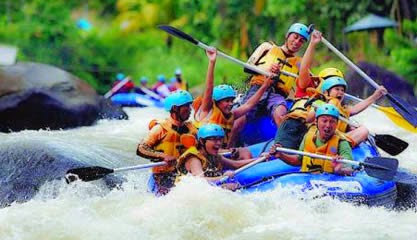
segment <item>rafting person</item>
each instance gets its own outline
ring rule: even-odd
[[[202,124],[211,123],[220,125],[226,131],[226,136],[223,143],[222,148],[226,148],[229,142],[231,130],[234,124],[235,120],[247,114],[251,109],[255,107],[261,97],[268,88],[272,82],[270,78],[264,81],[259,89],[251,98],[242,105],[236,108],[232,109],[234,100],[236,97],[236,92],[230,85],[219,85],[214,88],[214,71],[217,55],[217,49],[211,47],[205,51],[209,60],[206,81],[206,87],[202,96],[197,98],[193,103],[193,107],[195,111],[194,116],[194,124],[198,129]],[[232,158],[237,159],[248,159],[252,157],[250,151],[246,148],[232,148]]]
[[[166,82],[166,78],[163,74],[159,74],[157,77],[157,81],[151,88],[151,90],[155,92],[161,96],[161,97],[166,98],[171,93]]]
[[[197,145],[189,147],[178,159],[177,166],[178,172],[183,175],[190,173],[194,176],[202,177],[210,182],[215,183],[222,178],[226,176],[230,177],[234,177],[234,172],[229,170],[225,172],[225,169],[237,169],[253,161],[255,159],[235,160],[228,159],[219,154],[225,135],[225,133],[222,127],[216,124],[205,124],[200,127],[197,134]],[[227,183],[221,186],[231,190],[236,190],[240,185],[233,183]]]
[[[177,84],[178,82],[177,89],[187,90],[188,92],[188,82],[183,78],[181,69],[179,68],[178,67],[175,71],[175,77]]]
[[[149,159],[153,162],[158,162],[163,161],[167,163],[167,166],[153,167],[150,179],[150,185],[153,186],[152,192],[159,196],[167,194],[174,185],[177,175],[176,167],[175,166],[176,160],[185,150],[180,141],[181,134],[196,134],[197,131],[191,122],[187,121],[191,112],[191,104],[193,99],[190,93],[184,90],[180,90],[171,94],[165,99],[164,106],[165,110],[169,111],[170,115],[167,119],[160,121],[153,120],[149,125],[150,133],[138,144],[137,151],[137,155]]]
[[[297,54],[307,40],[309,42],[310,34],[310,30],[306,25],[299,23],[295,23],[291,25],[286,34],[284,44],[280,46],[267,42],[261,44],[254,52],[247,62],[256,66],[266,71],[276,74],[275,83],[265,92],[256,108],[255,108],[244,117],[237,120],[232,131],[232,138],[230,146],[233,146],[237,140],[238,134],[243,128],[246,123],[248,117],[253,118],[256,114],[258,110],[266,111],[273,119],[277,127],[281,122],[283,117],[287,111],[286,101],[285,100],[292,91],[295,85],[295,81],[294,77],[279,74],[281,70],[293,73],[298,75],[301,59]],[[256,92],[262,85],[266,78],[266,76],[254,74],[250,80],[250,87],[242,103],[247,102]]]
[[[315,96],[307,92],[307,88],[317,88],[322,80],[322,79],[330,76],[324,74],[333,74],[333,72],[324,70],[319,73],[319,77],[310,75],[310,68],[316,45],[321,41],[321,32],[314,30],[311,35],[311,39],[304,55],[301,61],[300,72],[299,76],[296,80],[296,88],[294,96],[295,98],[292,107],[289,109],[287,114],[282,118],[282,123],[278,126],[275,138],[275,143],[278,143],[285,148],[298,149],[299,146],[308,128],[308,124],[306,122],[306,118],[309,111],[310,105],[306,106],[307,101],[313,102]]]
[[[315,113],[316,125],[315,127],[311,127],[304,137],[299,149],[301,151],[312,153],[321,154],[334,157],[334,161],[329,161],[321,159],[313,159],[307,156],[295,155],[291,155],[280,152],[277,152],[275,148],[281,146],[280,144],[276,144],[271,147],[270,154],[275,157],[279,158],[290,165],[301,166],[301,172],[310,172],[314,173],[323,172],[334,173],[342,175],[351,175],[353,171],[352,167],[342,163],[336,162],[337,159],[353,159],[352,148],[347,140],[336,132],[339,115],[338,109],[333,104],[321,104]]]
[[[321,90],[326,99],[327,102],[337,107],[339,111],[341,116],[348,120],[350,116],[353,116],[361,112],[387,93],[387,91],[384,86],[379,86],[374,92],[373,94],[364,100],[352,106],[343,105],[344,95],[347,88],[347,83],[342,77],[334,76],[335,77],[330,77],[323,81],[321,88]],[[361,125],[356,128],[351,127],[347,122],[343,121],[339,121],[337,129],[342,133],[346,133],[345,136],[349,141],[353,147],[364,141],[368,138],[369,132],[365,126]],[[314,111],[310,112],[310,117],[307,117],[307,121],[311,121],[311,117],[314,113]]]
[[[112,90],[113,89],[117,88],[118,84],[128,78],[128,81],[126,82],[121,86],[113,92],[113,94],[122,93],[128,93],[132,90],[134,89],[134,84],[131,80],[129,76],[126,76],[122,73],[117,73],[116,78],[112,86]]]
[[[146,89],[150,91],[150,89],[148,87],[148,78],[145,76],[141,76],[139,80],[140,84],[140,85],[138,88],[136,85],[135,90],[135,92],[139,94],[147,95],[144,91],[144,89]]]

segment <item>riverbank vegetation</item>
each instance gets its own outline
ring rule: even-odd
[[[171,37],[155,27],[160,24],[168,24],[179,28],[205,43],[215,46],[228,54],[245,61],[257,45],[266,40],[273,40],[279,44],[283,42],[286,30],[293,22],[314,23],[316,28],[322,31],[325,37],[340,49],[345,49],[348,56],[356,62],[361,60],[375,63],[397,73],[409,81],[417,89],[417,53],[416,49],[417,25],[417,0],[353,0],[345,2],[326,0],[255,0],[249,1],[227,0],[205,1],[181,0],[96,0],[82,1],[7,0],[0,2],[0,43],[9,44],[18,47],[18,61],[33,61],[51,64],[71,72],[88,82],[102,94],[108,90],[118,72],[122,72],[133,77],[136,83],[141,76],[148,76],[151,81],[155,81],[157,74],[163,74],[172,77],[176,68],[180,68],[192,87],[204,83],[207,62],[205,54],[202,50],[188,43]],[[384,44],[378,47],[377,36],[374,32],[360,32],[344,35],[342,29],[368,14],[373,13],[393,18],[400,26],[395,29],[386,29],[383,36]],[[220,59],[216,69],[216,82],[242,83],[247,77],[239,66]],[[319,46],[315,67],[335,66],[347,71],[347,66],[323,46]],[[80,20],[92,26],[82,26]]]

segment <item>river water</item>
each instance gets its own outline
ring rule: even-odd
[[[78,182],[68,185],[62,180],[57,180],[44,184],[34,198],[24,203],[15,203],[8,207],[0,209],[0,239],[97,239],[101,240],[128,239],[414,239],[417,234],[417,214],[414,208],[403,211],[390,211],[383,208],[371,208],[344,203],[327,198],[303,200],[287,193],[286,189],[277,189],[271,192],[243,195],[212,187],[200,179],[186,177],[168,196],[156,198],[146,191],[146,184],[149,174],[148,170],[137,170],[124,173],[127,180],[119,189],[109,190],[96,182]],[[106,167],[117,167],[148,163],[135,155],[137,142],[147,133],[147,124],[152,118],[164,118],[167,114],[161,110],[149,108],[140,109],[128,108],[127,112],[131,120],[115,121],[104,120],[93,126],[61,131],[26,131],[8,134],[0,134],[0,142],[10,144],[32,140],[53,144],[61,151],[85,161],[92,159]],[[356,120],[367,125],[373,133],[387,133],[403,139],[410,143],[409,148],[397,157],[401,167],[417,173],[417,161],[416,157],[417,135],[398,128],[379,111],[369,109],[359,115]]]

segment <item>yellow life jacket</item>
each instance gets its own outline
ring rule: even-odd
[[[285,117],[286,118],[300,119],[305,121],[306,118],[309,110],[311,106],[305,107],[305,103],[310,99],[306,97],[304,98],[299,98],[295,100],[292,106],[288,112]]]
[[[187,83],[183,78],[180,84],[182,90],[188,91],[188,88]]]
[[[304,147],[303,151],[311,153],[320,154],[328,156],[334,156],[338,154],[339,142],[341,141],[341,137],[335,133],[332,138],[327,141],[323,146],[317,147],[315,143],[317,135],[317,127],[313,125],[306,134],[305,138]],[[302,163],[301,172],[313,172],[317,171],[324,172],[333,173],[334,169],[331,161],[321,159],[317,159],[306,156],[303,156]]]
[[[179,157],[177,163],[177,169],[180,174],[184,175],[188,173],[185,166],[186,161],[192,156],[197,158],[201,161],[202,167],[203,172],[205,177],[214,177],[221,176],[223,167],[222,162],[218,158],[220,157],[216,155],[217,159],[214,158],[210,160],[203,156],[198,150],[195,146],[192,146]]]
[[[175,157],[179,157],[185,150],[183,145],[181,143],[180,138],[180,134],[172,128],[172,123],[167,120],[162,121],[152,121],[149,125],[149,129],[152,129],[154,126],[159,125],[166,131],[165,137],[161,140],[159,144],[154,147],[155,150],[163,152],[168,155]],[[161,166],[152,168],[152,173],[162,173],[171,172],[175,170],[175,166]],[[187,133],[195,134],[196,130],[191,122],[186,122],[185,125],[189,130]]]
[[[264,70],[269,70],[270,66],[275,63],[281,63],[282,65],[281,70],[293,73],[298,74],[299,70],[299,66],[301,62],[301,58],[297,56],[290,57],[286,57],[284,53],[280,47],[275,45],[266,53],[267,54],[258,61],[257,66],[261,67]],[[276,88],[280,90],[285,96],[284,97],[288,96],[292,89],[294,91],[295,83],[295,78],[287,75],[281,74],[277,83]],[[255,75],[251,78],[250,83],[252,85],[260,85],[264,82],[266,77],[262,75]]]
[[[207,116],[203,119],[201,119],[197,120],[197,116],[199,109],[201,106],[202,97],[197,97],[193,103],[193,107],[195,111],[194,114],[194,127],[199,128],[203,125],[208,123],[220,125],[224,130],[226,134],[225,139],[224,137],[223,143],[226,144],[229,142],[230,136],[234,121],[234,117],[232,113],[229,118],[226,118],[219,108],[217,106],[213,100],[212,109]]]
[[[347,119],[349,119],[350,115],[350,113],[346,107],[347,106],[342,106],[341,102],[336,98],[330,98],[327,102],[337,107],[341,116]],[[348,123],[340,120],[338,122],[337,129],[341,132],[346,133],[348,129]]]

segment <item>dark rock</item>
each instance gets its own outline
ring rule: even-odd
[[[16,65],[0,67],[0,131],[5,132],[14,131],[18,131],[26,129],[63,129],[91,125],[101,118],[120,119],[127,119],[127,115],[120,107],[112,105],[111,102],[96,94],[95,90],[86,83],[73,75],[58,68],[48,65],[36,63],[17,63]]]
[[[81,159],[72,155],[70,156],[65,155],[62,147],[58,147],[53,144],[35,139],[25,139],[18,142],[13,142],[3,143],[0,147],[0,207],[6,207],[15,202],[25,202],[33,198],[44,184],[50,182],[55,181],[59,188],[65,186],[64,176],[69,169],[94,165],[102,165],[102,163],[98,163],[96,159]],[[103,191],[109,190],[122,184],[124,180],[117,176],[109,175],[99,180],[93,182],[104,186]],[[59,189],[54,193],[48,197],[52,198],[59,194]]]
[[[377,83],[381,85],[385,86],[389,93],[396,95],[410,104],[417,107],[417,100],[413,91],[413,86],[404,79],[394,73],[387,70],[376,65],[366,62],[360,62],[356,65],[361,69],[372,79]],[[353,69],[349,69],[349,70],[345,76],[348,82],[348,92],[353,95],[358,96],[363,99],[371,95],[375,90],[370,84],[357,73]],[[385,97],[384,101],[384,105],[388,105],[388,103]]]

